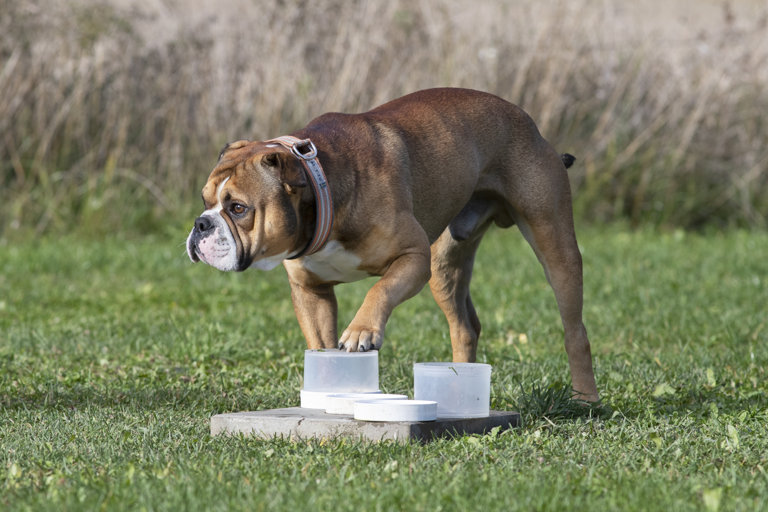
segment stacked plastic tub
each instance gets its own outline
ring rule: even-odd
[[[348,353],[333,349],[305,350],[304,386],[301,392],[301,408],[323,409],[330,414],[340,414],[353,415],[355,419],[370,421],[433,421],[439,418],[476,418],[489,416],[491,366],[486,364],[466,363],[414,363],[414,400],[409,400],[406,395],[381,393],[379,386],[378,351]]]

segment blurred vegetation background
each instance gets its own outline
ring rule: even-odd
[[[80,229],[96,233],[160,230],[188,224],[200,208],[199,191],[225,142],[241,138],[262,139],[288,133],[325,111],[360,112],[413,90],[437,86],[457,86],[487,90],[525,108],[556,148],[579,157],[571,173],[579,222],[615,221],[690,229],[732,227],[765,228],[768,223],[768,7],[764,1],[745,0],[731,3],[709,0],[615,2],[594,0],[557,1],[433,0],[236,0],[217,2],[195,0],[0,0],[0,238]]]

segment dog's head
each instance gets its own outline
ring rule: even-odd
[[[187,252],[193,262],[202,261],[222,271],[241,271],[253,266],[266,270],[270,270],[299,250],[301,234],[300,204],[302,193],[307,187],[306,177],[300,162],[281,146],[260,142],[238,141],[225,146],[202,191],[205,210],[196,220],[187,240]]]

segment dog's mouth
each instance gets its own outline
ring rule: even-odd
[[[202,231],[196,227],[192,229],[187,239],[186,247],[188,256],[193,263],[200,261],[220,270],[225,271],[240,271],[247,267],[243,263],[239,248],[226,226],[218,225]]]
[[[231,271],[242,272],[252,267],[262,270],[270,270],[277,266],[286,258],[290,256],[289,251],[274,255],[267,256],[264,248],[260,252],[249,251],[243,243],[239,232],[231,227],[225,218],[220,219],[213,217],[214,225],[203,223],[204,230],[199,229],[197,224],[192,228],[187,239],[186,248],[188,256],[193,263],[202,262],[223,271]]]
[[[187,240],[186,248],[189,259],[194,263],[201,261],[205,262],[202,258],[197,249],[196,244],[193,240],[194,232],[195,234],[194,228],[189,236]]]
[[[186,246],[188,257],[193,263],[202,262],[209,265],[214,266],[210,260],[206,256],[203,250],[199,246],[200,242],[204,239],[197,230],[193,229],[188,237]]]
[[[234,270],[238,272],[242,272],[248,269],[252,265],[253,258],[244,253],[243,255],[238,257],[237,261],[238,261],[237,267]]]

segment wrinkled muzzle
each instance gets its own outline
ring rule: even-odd
[[[187,251],[190,258],[193,262],[202,261],[222,271],[233,271],[238,269],[237,245],[229,226],[218,211],[208,210],[195,220],[194,226],[187,239]]]

